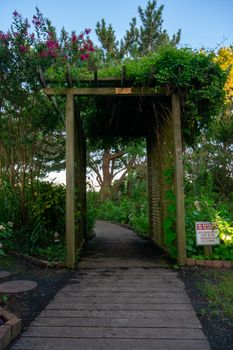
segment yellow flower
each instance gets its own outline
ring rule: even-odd
[[[228,76],[227,81],[225,85],[225,89],[227,94],[227,101],[230,102],[233,98],[233,48],[231,47],[222,47],[224,48],[220,48],[217,55],[215,59],[216,62],[218,62],[223,70],[227,70],[228,72]]]

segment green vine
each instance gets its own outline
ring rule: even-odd
[[[126,69],[126,79],[130,80],[132,86],[146,86],[153,75],[154,79],[153,83],[155,88],[166,87],[172,92],[179,93],[181,100],[183,116],[183,131],[186,141],[190,144],[203,128],[207,127],[214,116],[220,112],[224,104],[224,96],[225,98],[224,86],[227,76],[226,72],[222,70],[219,64],[214,61],[215,54],[211,52],[199,52],[186,48],[179,49],[171,47],[164,47],[157,52],[138,59],[128,59],[116,64],[101,66],[98,70],[98,75],[99,79],[108,77],[120,79],[122,72],[122,64]],[[68,67],[66,63],[58,62],[46,70],[46,78],[62,82],[65,76]],[[93,75],[87,63],[80,67],[68,64],[73,79],[81,84],[81,79],[93,79]]]

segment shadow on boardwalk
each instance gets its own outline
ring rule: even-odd
[[[101,350],[150,350],[154,349],[163,350],[210,350],[209,346],[185,290],[183,282],[179,279],[176,272],[168,268],[160,267],[167,262],[160,258],[159,252],[150,242],[139,240],[133,232],[117,225],[102,222],[98,222],[96,229],[96,238],[88,243],[78,270],[73,278],[57,293],[55,297],[32,323],[28,329],[10,349],[15,350]]]
[[[82,268],[89,267],[87,268],[96,267],[141,267],[164,266],[172,262],[167,260],[164,253],[150,241],[141,239],[132,231],[124,227],[114,224],[102,221],[97,221],[95,228],[96,236],[93,240],[87,242],[83,252],[81,262],[79,266]]]

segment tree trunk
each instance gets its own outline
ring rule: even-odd
[[[110,151],[109,149],[108,149],[104,151],[103,158],[103,174],[102,181],[103,179],[102,185],[100,191],[100,200],[103,201],[104,201],[110,198],[111,193],[112,175],[110,169],[111,156]]]

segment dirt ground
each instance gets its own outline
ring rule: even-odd
[[[41,311],[53,297],[60,288],[65,284],[68,279],[73,277],[73,272],[65,269],[53,269],[49,268],[45,269],[35,266],[16,257],[0,257],[0,269],[11,272],[10,276],[0,280],[0,282],[25,279],[37,282],[38,286],[36,289],[26,292],[7,295],[7,301],[0,304],[2,306],[22,319],[23,323],[23,329],[27,328],[30,323]],[[216,316],[210,316],[210,307],[198,287],[203,278],[207,278],[212,279],[213,273],[206,273],[208,268],[186,267],[180,271],[180,276],[186,286],[187,291],[190,298],[203,327],[205,333],[209,341],[212,350],[233,350],[233,319],[220,318]],[[2,294],[1,292],[0,299]]]
[[[1,299],[0,305],[17,316],[22,319],[23,329],[27,328],[30,323],[43,309],[53,297],[60,288],[65,284],[67,280],[73,276],[73,272],[65,269],[60,269],[42,268],[35,266],[16,257],[0,257],[0,270],[3,270],[11,272],[11,276],[0,279],[0,283],[3,282],[17,280],[27,280],[37,282],[37,288],[34,289],[27,292],[23,292],[14,294],[5,294],[8,299],[3,304]],[[0,297],[5,293],[0,293]]]
[[[216,316],[211,316],[211,307],[202,293],[199,286],[205,280],[210,281],[214,281],[214,275],[215,269],[211,268],[189,267],[185,267],[180,273],[181,278],[185,284],[187,292],[190,298],[194,308],[202,325],[204,333],[207,337],[210,344],[212,350],[233,350],[233,319],[220,317]],[[223,274],[225,270],[223,268],[222,272]],[[232,294],[233,292],[233,285],[232,287]]]

